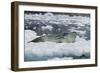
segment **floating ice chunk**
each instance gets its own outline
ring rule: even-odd
[[[40,36],[37,36],[36,32],[35,32],[31,30],[25,30],[25,43],[26,43],[38,37]]]
[[[48,26],[42,26],[42,29],[46,30],[44,29],[49,29],[50,31],[54,28],[50,25],[46,25]]]
[[[32,58],[35,59],[34,56],[40,60],[40,59],[46,58],[48,60],[52,59],[53,60],[54,59],[54,60],[59,60],[59,59],[67,59],[70,58],[70,57],[73,58],[75,56],[79,57],[82,56],[83,54],[86,55],[86,54],[90,54],[90,41],[88,41],[84,39],[77,36],[75,40],[75,43],[56,43],[56,42],[47,42],[47,41],[46,42],[38,42],[38,43],[30,42],[30,43],[28,43],[27,42],[25,43],[25,57],[29,58],[30,57],[32,59]],[[33,38],[35,38],[39,36],[36,36],[36,33],[34,32],[29,30],[29,31],[25,31],[25,33],[28,33],[28,35],[25,38],[26,41],[31,40],[30,38],[34,39]],[[32,35],[33,37],[31,37],[29,35]],[[27,38],[27,37],[30,37],[30,38]],[[30,32],[29,34],[28,32]],[[32,33],[33,33],[33,34]],[[68,57],[68,58],[67,58]]]

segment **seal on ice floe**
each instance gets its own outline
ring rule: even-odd
[[[34,39],[31,41],[28,42],[42,42],[49,41],[59,43],[65,42],[66,43],[71,43],[75,42],[76,34],[76,32],[72,32],[68,33],[68,34],[61,37],[57,36],[56,37],[52,35],[43,35],[39,37]]]

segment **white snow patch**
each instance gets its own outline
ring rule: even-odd
[[[68,29],[72,32],[76,32],[81,34],[85,34],[87,32],[85,31],[81,31],[71,28],[73,29]]]
[[[52,26],[48,25],[46,26],[42,26],[42,29],[46,30],[44,29],[49,29],[50,31],[54,28]]]
[[[26,43],[38,37],[40,36],[37,36],[36,32],[35,32],[31,30],[25,30],[25,43]]]
[[[36,29],[36,27],[33,27],[33,29]]]
[[[56,58],[48,59],[48,60],[52,61],[57,60],[55,61],[60,60],[72,60],[74,58],[72,57],[65,57],[61,58],[55,57]]]

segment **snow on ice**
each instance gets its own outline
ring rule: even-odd
[[[54,28],[53,27],[49,25],[47,26],[42,26],[42,29],[46,30],[44,29],[49,29],[50,31]]]
[[[69,59],[73,59],[73,56],[78,56],[78,57],[83,55],[84,54],[89,54],[90,52],[90,41],[88,41],[84,39],[77,36],[76,38],[76,42],[74,43],[63,43],[49,42],[48,41],[44,42],[32,43],[34,42],[27,43],[30,41],[38,37],[36,33],[33,31],[29,30],[25,30],[25,60],[28,61],[28,60],[30,61],[34,61],[35,59],[38,60],[42,60],[44,58],[47,60],[51,59],[52,60],[56,60],[63,59],[61,60],[66,59],[66,60]]]

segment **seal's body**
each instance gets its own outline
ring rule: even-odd
[[[67,43],[74,43],[75,42],[76,34],[75,32],[72,32],[68,33],[68,34],[61,37],[58,36],[56,37],[52,35],[44,35],[32,40],[32,41],[29,42],[43,42],[47,41],[59,43],[64,43],[62,42]]]

